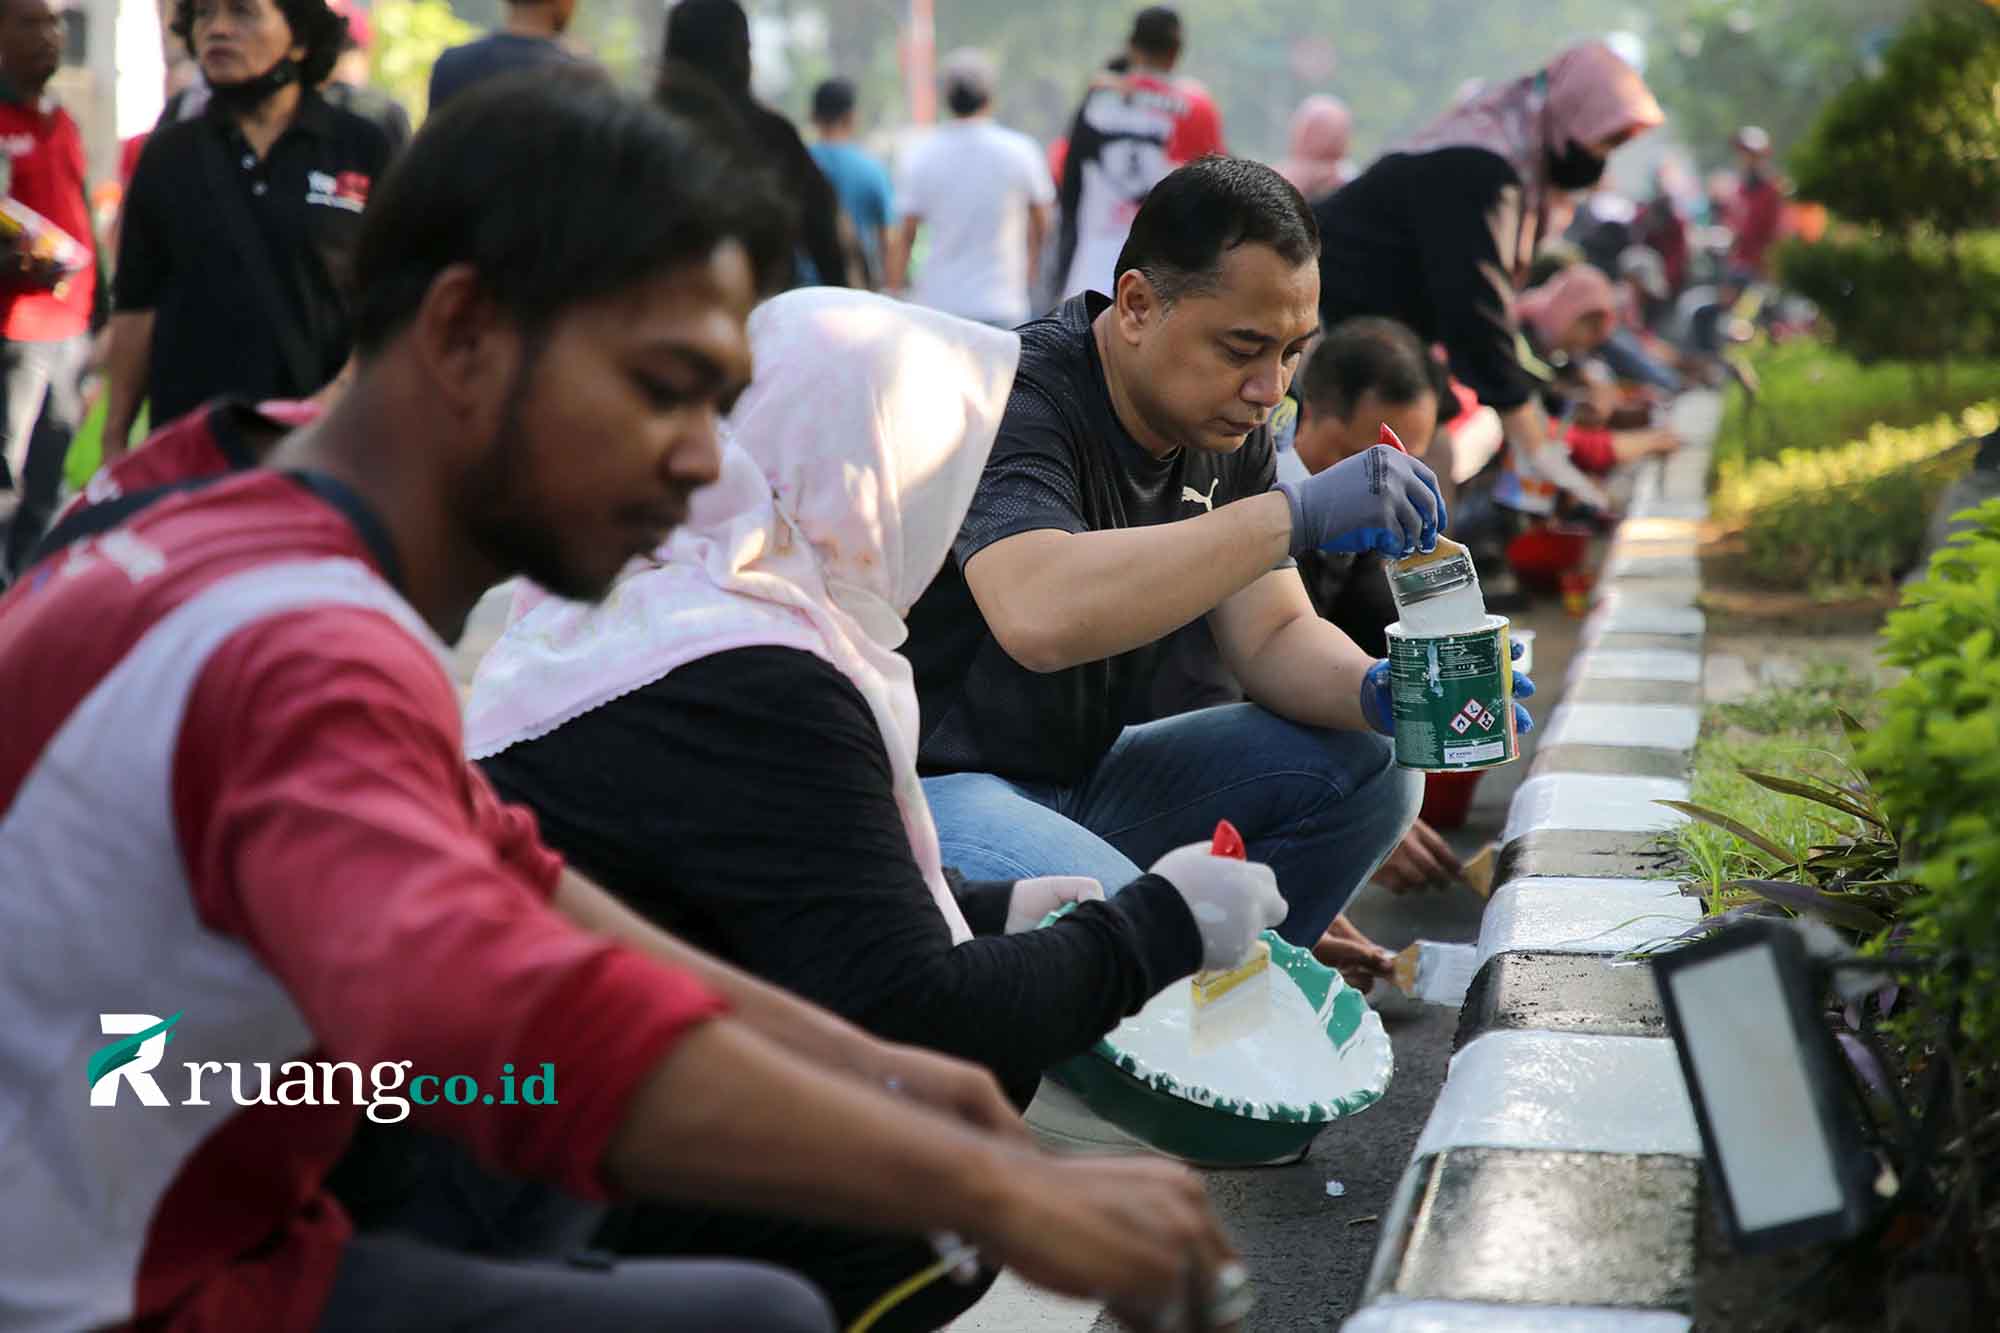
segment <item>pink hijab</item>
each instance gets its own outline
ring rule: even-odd
[[[1354,175],[1347,162],[1352,128],[1352,115],[1341,100],[1327,95],[1313,95],[1303,100],[1291,119],[1288,156],[1274,168],[1300,191],[1312,203],[1342,187]]]
[[[1531,245],[1525,229],[1517,259],[1524,262],[1542,238],[1552,191],[1546,182],[1545,152],[1562,152],[1571,141],[1590,145],[1626,131],[1647,131],[1664,123],[1664,115],[1639,73],[1605,43],[1591,40],[1565,49],[1544,70],[1486,89],[1456,105],[1437,121],[1399,146],[1397,151],[1419,153],[1451,147],[1480,147],[1507,159],[1523,182],[1522,216],[1538,219]]]
[[[1018,336],[868,293],[808,287],[766,301],[749,318],[756,377],[727,422],[721,478],[696,494],[688,521],[650,556],[631,563],[599,607],[517,593],[512,622],[478,668],[466,712],[466,749],[476,759],[542,735],[700,658],[755,644],[790,647],[819,656],[853,681],[876,719],[890,761],[895,795],[912,851],[956,944],[971,934],[943,876],[938,839],[917,775],[918,701],[910,663],[896,650],[907,635],[903,617],[942,567],[972,499],[1008,399],[1019,356]],[[811,744],[810,719],[802,719],[800,744]]]
[[[1616,292],[1610,280],[1591,263],[1580,262],[1565,267],[1538,287],[1521,294],[1515,304],[1517,317],[1534,328],[1547,346],[1557,343],[1578,320],[1600,312],[1610,319],[1616,312]]]

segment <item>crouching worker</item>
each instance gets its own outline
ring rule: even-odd
[[[1204,964],[1231,966],[1285,908],[1267,867],[1203,857],[1200,878],[1139,876],[1130,885],[1064,877],[970,884],[947,872],[917,775],[917,697],[901,644],[906,610],[943,564],[1000,424],[1020,350],[1016,335],[867,294],[812,288],[771,299],[749,319],[756,378],[728,421],[721,480],[695,498],[689,521],[662,547],[627,570],[601,609],[544,597],[525,608],[481,664],[468,709],[467,744],[501,792],[532,807],[551,842],[631,907],[682,937],[886,1037],[963,1057],[991,1069],[1017,1103],[1027,1103],[1044,1068],[1082,1053],[1165,985]],[[628,1253],[730,1253],[770,1259],[814,1278],[845,1323],[932,1258],[921,1241],[648,1204],[619,1211],[606,1239]],[[935,1285],[899,1306],[877,1329],[939,1328],[984,1292],[984,1283]],[[1033,929],[1052,908],[1081,899],[1075,911],[1046,930]]]
[[[1148,1320],[1165,1313],[1191,1257],[1200,1277],[1230,1255],[1196,1180],[1172,1165],[1056,1163],[1034,1151],[991,1077],[957,1060],[884,1042],[651,928],[558,860],[465,760],[446,647],[483,589],[517,572],[569,596],[598,597],[628,560],[658,546],[717,468],[715,412],[749,374],[744,322],[759,283],[789,256],[766,201],[666,115],[592,83],[543,75],[472,92],[433,119],[375,194],[359,243],[358,373],[347,395],[258,469],[164,501],[66,551],[59,577],[26,579],[1,600],[0,931],[12,949],[0,981],[0,1080],[13,1098],[0,1149],[0,1323],[11,1328],[326,1329],[831,1328],[823,1298],[799,1278],[755,1263],[505,1263],[398,1235],[357,1235],[322,1183],[360,1120],[363,1071],[372,1119],[404,1112],[550,1196],[700,1199],[910,1233],[951,1230],[1029,1278]],[[553,1084],[517,1099],[509,1077],[547,1065]]]
[[[1022,329],[1022,360],[992,454],[945,568],[913,611],[909,649],[922,697],[921,763],[946,862],[981,880],[1078,873],[1118,886],[1172,848],[1205,838],[1225,816],[1245,834],[1251,859],[1270,864],[1289,906],[1280,933],[1310,947],[1409,829],[1420,801],[1418,776],[1395,767],[1388,742],[1387,667],[1314,612],[1292,557],[1316,550],[1400,556],[1432,545],[1446,517],[1431,471],[1404,453],[1377,447],[1304,480],[1277,483],[1269,423],[1318,324],[1318,230],[1299,192],[1266,166],[1215,156],[1179,168],[1154,187],[1134,220],[1111,295],[1084,293]],[[1138,724],[1167,639],[1201,616],[1250,702]]]

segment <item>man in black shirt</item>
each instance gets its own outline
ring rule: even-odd
[[[258,399],[307,397],[338,376],[350,352],[347,289],[362,210],[390,155],[389,141],[377,124],[329,105],[316,90],[332,68],[347,26],[319,0],[251,0],[226,6],[180,0],[172,28],[195,49],[211,94],[202,114],[155,130],[135,170],[123,217],[108,361],[109,400],[103,447],[108,462],[125,452],[140,403],[150,400],[152,421],[165,423],[224,393]]]
[[[1114,298],[1088,291],[1022,329],[1022,359],[999,437],[947,567],[912,612],[909,647],[923,702],[921,761],[946,860],[976,879],[1076,872],[1119,886],[1166,850],[1207,836],[1221,817],[1237,823],[1255,859],[1272,865],[1291,910],[1281,933],[1310,946],[1415,818],[1420,790],[1414,774],[1395,768],[1386,741],[1386,670],[1314,612],[1290,557],[1308,549],[1376,550],[1393,557],[1432,543],[1445,515],[1429,470],[1398,451],[1375,448],[1313,477],[1276,486],[1268,422],[1318,324],[1318,233],[1302,197],[1266,166],[1210,156],[1167,175],[1141,207],[1120,260]],[[1135,726],[1164,639],[1202,615],[1252,702]]]

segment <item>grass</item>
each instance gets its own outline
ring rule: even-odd
[[[1860,832],[1860,821],[1818,805],[1770,790],[1740,775],[1743,769],[1789,776],[1807,774],[1843,784],[1853,780],[1852,757],[1835,709],[1844,709],[1867,724],[1872,715],[1875,683],[1872,673],[1838,662],[1812,663],[1798,683],[1767,688],[1739,701],[1708,706],[1694,755],[1690,801],[1728,815],[1798,857],[1811,847]],[[1671,872],[1698,885],[1708,912],[1718,912],[1748,899],[1723,887],[1735,879],[1765,876],[1776,868],[1772,858],[1724,830],[1697,821],[1678,825],[1667,842],[1677,861]]]
[[[1766,344],[1751,351],[1750,360],[1762,385],[1754,407],[1742,391],[1730,393],[1715,447],[1716,465],[1774,459],[1785,449],[1821,450],[1866,437],[1873,426],[1909,427],[1932,421],[1941,413],[1957,414],[1972,404],[2000,396],[2000,361],[1953,362],[1942,390],[1937,385],[1934,371],[1902,362],[1879,362],[1864,366],[1815,339],[1797,339],[1781,344]]]

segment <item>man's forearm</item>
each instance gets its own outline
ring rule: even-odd
[[[1362,679],[1376,660],[1364,652],[1339,628],[1313,614],[1299,616],[1272,634],[1258,653],[1235,666],[1246,697],[1273,713],[1303,725],[1339,730],[1361,731],[1370,729],[1359,704]]]
[[[1508,447],[1517,451],[1516,466],[1524,454],[1530,472],[1588,504],[1602,509],[1610,507],[1610,500],[1600,486],[1577,468],[1568,458],[1566,448],[1550,439],[1547,420],[1539,404],[1532,397],[1521,405],[1501,414]]]
[[[583,928],[620,940],[673,967],[688,973],[729,1002],[737,1020],[786,1049],[817,1063],[863,1073],[867,1054],[874,1046],[859,1030],[830,1013],[682,941],[653,926],[596,885],[573,871],[565,871],[553,902],[557,909]]]
[[[1285,496],[1274,492],[1241,500],[1199,517],[1166,524],[1074,534],[1051,530],[1019,534],[980,551],[965,567],[969,587],[1005,650],[1029,670],[1053,671],[1104,659],[1150,644],[1203,615],[1268,572],[1289,554],[1292,531],[1290,508]]]
[[[736,1016],[707,1021],[684,1038],[639,1089],[604,1157],[604,1182],[618,1194],[678,1199],[886,1230],[972,1230],[1004,1170],[1005,1152],[996,1141],[901,1099],[801,1061]]]
[[[103,441],[103,452],[108,461],[122,454],[130,447],[130,435],[144,392],[154,324],[153,312],[115,314],[109,323],[106,357],[107,391],[107,413]]]

